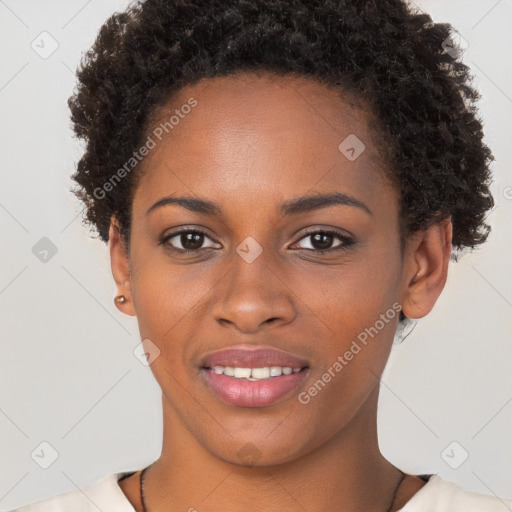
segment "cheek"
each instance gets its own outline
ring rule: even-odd
[[[327,438],[348,422],[355,416],[369,395],[378,383],[388,359],[399,314],[399,307],[390,305],[386,308],[380,308],[377,301],[373,304],[366,301],[341,307],[337,325],[331,324],[331,329],[335,332],[335,336],[326,342],[323,347],[317,349],[322,353],[308,386],[298,398],[303,405],[305,414],[324,419],[316,435]]]
[[[307,278],[303,278],[301,286],[306,304],[328,329],[323,329],[325,335],[320,346],[316,347],[318,360],[314,381],[318,383],[311,392],[324,398],[311,398],[327,415],[330,407],[336,407],[341,416],[349,416],[356,411],[371,389],[382,372],[388,359],[399,316],[400,306],[399,302],[400,254],[395,246],[383,244],[379,249],[360,251],[356,257],[347,260],[343,266],[329,269],[327,276],[325,268],[317,267],[307,273]],[[309,314],[310,318],[315,321],[314,315]]]
[[[308,281],[316,281],[317,287],[309,286],[310,291],[307,295],[305,313],[311,318],[307,323],[310,327],[321,318],[323,336],[316,348],[316,352],[319,374],[329,371],[338,375],[343,374],[343,378],[333,378],[332,381],[344,381],[346,386],[355,385],[354,392],[358,386],[357,379],[369,377],[368,382],[372,381],[374,377],[369,369],[377,373],[384,368],[393,341],[400,310],[400,305],[397,300],[395,279],[380,273],[377,268],[370,269],[363,265],[360,270],[338,274],[336,279],[327,279],[321,284],[320,276],[309,275]],[[308,310],[314,311],[315,315],[308,314]]]
[[[203,303],[214,287],[215,281],[208,278],[209,273],[195,265],[175,265],[161,257],[151,259],[147,256],[142,256],[134,267],[137,269],[132,275],[136,313],[141,336],[151,339],[163,350],[171,346],[176,347],[182,339],[187,339],[187,333],[197,328],[197,316],[205,314]]]
[[[340,340],[346,340],[356,336],[367,327],[372,326],[380,316],[388,311],[399,297],[400,269],[399,253],[391,249],[379,251],[378,257],[375,251],[360,251],[356,255],[347,257],[342,264],[335,266],[310,266],[301,270],[295,269],[295,280],[290,282],[300,300],[310,310],[303,313],[314,322],[316,316],[326,326],[331,339],[329,345],[339,349]],[[394,315],[396,307],[389,312],[389,316]]]

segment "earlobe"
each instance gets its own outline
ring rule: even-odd
[[[450,260],[452,236],[452,226],[451,217],[435,223],[414,236],[409,245],[406,257],[408,261],[408,272],[405,276],[405,282],[404,299],[402,303],[403,313],[410,318],[421,318],[425,316],[432,310],[446,283],[448,266]]]
[[[122,312],[131,316],[136,316],[133,300],[131,286],[131,280],[129,258],[124,247],[118,223],[114,216],[112,216],[109,231],[109,247],[111,262],[111,268],[117,290],[114,302],[117,308]]]

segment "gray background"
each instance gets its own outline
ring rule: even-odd
[[[159,457],[162,437],[160,391],[149,370],[132,353],[140,341],[136,319],[122,314],[113,306],[114,287],[106,245],[90,238],[79,217],[80,205],[68,189],[73,185],[69,178],[82,150],[71,136],[66,101],[75,85],[74,70],[108,15],[128,5],[121,0],[57,1],[0,0],[0,224],[1,230],[0,309],[0,511],[90,484],[109,473],[143,467]],[[512,1],[423,0],[416,3],[436,20],[451,22],[469,44],[463,60],[470,65],[483,98],[479,103],[487,142],[495,155],[493,192],[497,205],[487,218],[494,230],[487,244],[474,253],[466,252],[458,263],[451,263],[446,288],[431,314],[420,321],[403,344],[395,346],[383,376],[379,412],[379,437],[382,452],[391,462],[409,473],[436,473],[468,489],[512,499],[512,343],[512,282],[511,247],[512,180],[511,169],[512,66],[509,58],[511,43]],[[58,459],[47,469],[42,469],[30,455],[46,440],[58,453]],[[43,30],[59,43],[56,52],[44,59],[30,47],[34,39],[40,47]],[[33,253],[49,245],[46,236],[58,251],[43,262]],[[43,48],[51,49],[49,38]],[[469,458],[460,464],[466,451]]]

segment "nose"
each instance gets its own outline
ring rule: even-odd
[[[246,261],[237,254],[233,255],[233,264],[229,272],[218,286],[216,299],[213,308],[213,313],[215,320],[225,327],[231,326],[244,333],[253,333],[261,330],[263,326],[270,324],[280,324],[285,325],[293,321],[296,315],[294,304],[294,295],[287,280],[285,273],[276,265],[270,265],[264,250],[259,257],[250,263]]]

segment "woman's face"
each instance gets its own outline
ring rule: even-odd
[[[158,356],[150,366],[162,390],[166,417],[189,433],[212,455],[235,463],[272,464],[296,459],[341,433],[357,415],[375,413],[378,382],[390,352],[406,284],[398,234],[398,196],[383,177],[363,111],[340,99],[337,92],[311,80],[286,77],[275,80],[250,75],[210,79],[182,89],[148,133],[152,148],[140,165],[145,173],[134,195],[130,261],[133,310],[148,351]],[[289,364],[271,352],[256,360],[239,355],[212,360],[206,357],[219,350],[240,346],[273,348],[296,357],[291,362],[303,370],[254,381],[218,374],[201,366],[207,363],[245,368],[283,366]],[[155,204],[169,197],[195,199],[187,204]],[[329,195],[331,200],[299,201],[307,196]],[[175,234],[181,230],[203,231],[204,235]],[[216,208],[204,206],[200,201],[214,204]]]

